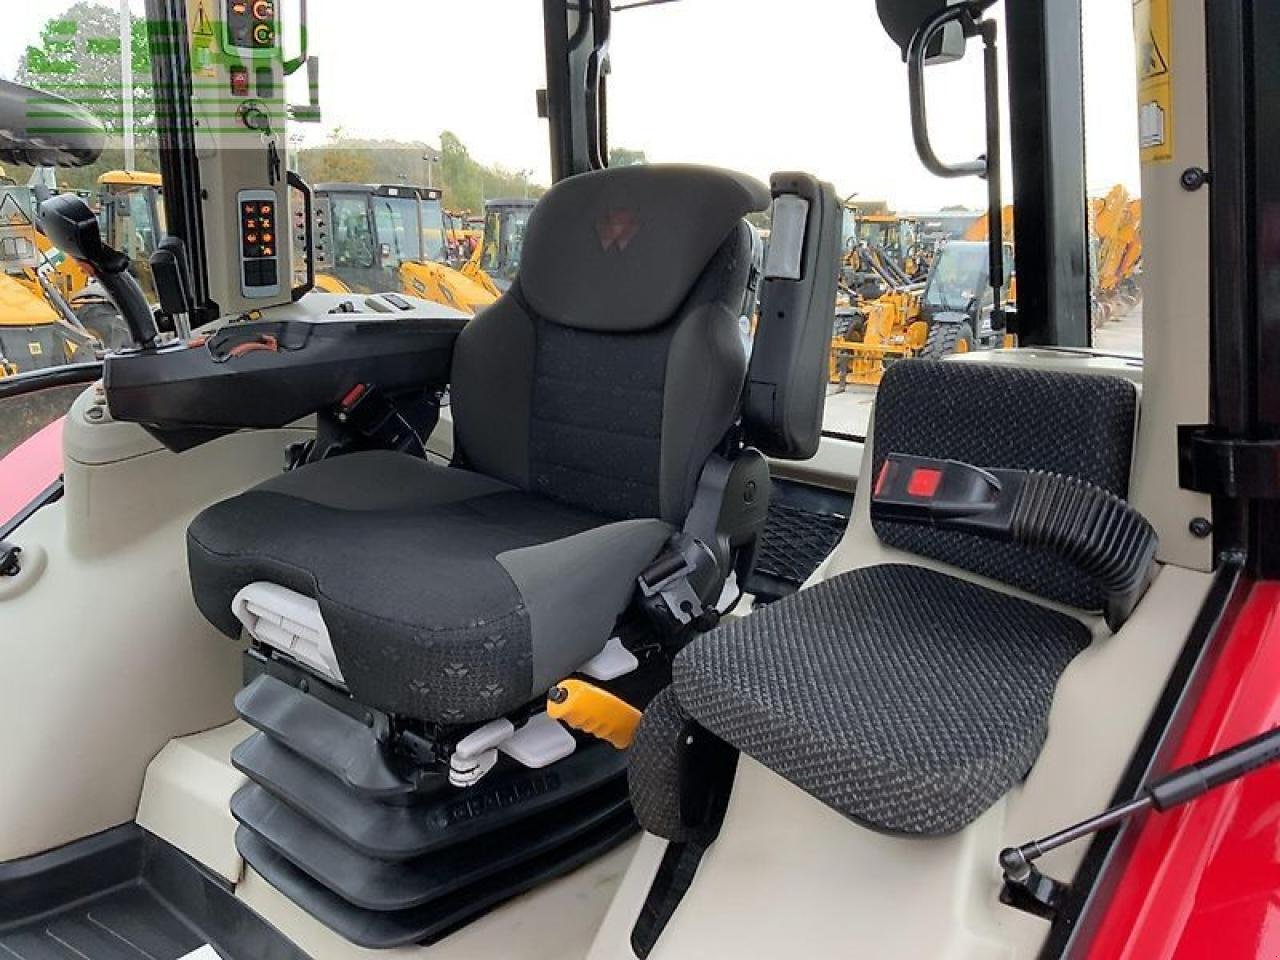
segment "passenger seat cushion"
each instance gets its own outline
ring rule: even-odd
[[[671,529],[657,520],[617,523],[464,471],[431,465],[402,454],[353,454],[308,466],[209,508],[194,520],[188,532],[188,558],[195,600],[204,615],[229,636],[239,632],[230,604],[239,588],[263,579],[317,599],[347,685],[358,701],[375,708],[443,723],[482,722],[523,706],[599,651],[631,597],[636,577],[660,550]]]
[[[674,688],[682,708],[703,726],[854,821],[892,834],[941,835],[963,829],[1028,774],[1044,743],[1055,688],[1062,671],[1090,641],[1090,631],[1075,618],[933,571],[904,564],[859,569],[823,582],[696,639],[675,659]]]
[[[1129,380],[1111,376],[1028,369],[999,363],[932,361],[895,364],[888,369],[877,394],[871,476],[876,476],[890,453],[958,460],[981,467],[1042,470],[1074,476],[1122,498],[1127,497],[1137,414],[1137,389]],[[875,520],[874,529],[884,543],[1004,582],[1045,598],[1085,610],[1101,610],[1105,599],[1099,586],[1066,561],[1037,550],[952,531]]]

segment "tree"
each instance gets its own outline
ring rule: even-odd
[[[28,46],[20,59],[15,81],[71,100],[89,109],[108,131],[110,145],[100,161],[90,167],[59,172],[59,181],[65,188],[89,189],[103,171],[123,167],[123,151],[117,145],[123,129],[123,102],[119,8],[85,0],[81,0],[43,25],[37,43]],[[134,126],[138,149],[136,167],[152,171],[158,170],[155,148],[155,107],[147,24],[141,17],[131,17]]]
[[[298,167],[301,176],[311,184],[331,182],[344,183],[361,183],[372,182],[375,178],[371,153],[347,140],[341,127],[331,130],[327,145],[300,151]]]
[[[610,167],[621,167],[639,165],[647,163],[646,151],[618,147],[610,148],[608,162]]]

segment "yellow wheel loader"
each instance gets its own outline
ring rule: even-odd
[[[56,250],[34,229],[35,199],[30,187],[19,186],[0,171],[0,378],[59,365],[79,356],[83,358],[94,335],[80,325],[67,301],[72,292],[88,279],[82,268]]]
[[[329,293],[378,293],[397,292],[421,298],[473,314],[498,299],[495,287],[448,265],[447,232],[439,190],[420,187],[331,183],[317,185],[314,190],[316,288]]]
[[[472,258],[480,273],[500,291],[509,289],[517,274],[530,214],[535,202],[529,199],[503,199],[486,202],[482,244]]]

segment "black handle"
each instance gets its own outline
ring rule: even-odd
[[[291,297],[294,303],[314,289],[316,277],[314,249],[313,193],[309,185],[295,171],[288,171],[287,176],[287,184],[289,188],[296,189],[302,194],[304,202],[305,232],[305,258],[307,277],[303,285],[292,288]]]
[[[38,227],[64,253],[89,267],[99,280],[129,328],[134,344],[145,348],[154,347],[158,331],[152,311],[140,286],[128,272],[130,261],[127,255],[108,246],[103,242],[98,220],[83,199],[73,194],[60,194],[41,204]]]
[[[115,305],[129,328],[135,344],[148,348],[154,347],[159,332],[150,306],[143,290],[137,281],[127,270],[114,273],[104,272],[96,274],[108,297]]]
[[[932,173],[942,178],[957,178],[971,176],[987,176],[988,164],[986,157],[960,164],[948,164],[939,159],[930,141],[925,96],[924,68],[928,50],[934,40],[949,23],[972,21],[973,13],[968,3],[943,8],[923,23],[913,36],[907,50],[910,108],[913,137],[917,153],[923,165]]]
[[[1239,778],[1280,758],[1280,727],[1262,734],[1193,765],[1176,771],[1152,784],[1148,789],[1153,805],[1161,812],[1195,798],[1218,786]]]

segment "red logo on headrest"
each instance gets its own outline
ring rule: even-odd
[[[606,252],[615,249],[620,252],[625,251],[639,231],[641,226],[637,211],[630,209],[608,210],[597,222],[596,227],[602,249]]]

